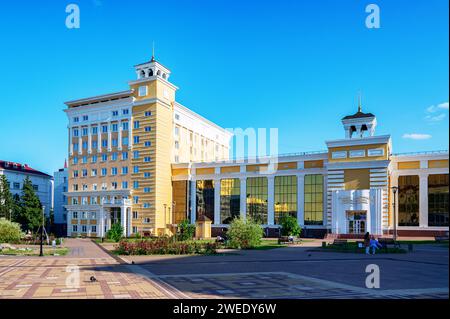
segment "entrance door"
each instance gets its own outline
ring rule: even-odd
[[[366,211],[347,211],[348,233],[351,234],[364,234],[366,231]]]

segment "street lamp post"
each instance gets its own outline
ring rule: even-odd
[[[396,205],[396,195],[398,188],[397,186],[396,186],[391,187],[391,188],[393,192],[393,211],[394,223],[394,227],[393,238],[395,242],[397,239],[397,222]]]
[[[40,231],[40,252],[39,256],[44,256],[43,251],[43,238],[44,224],[45,216],[44,211],[45,213],[45,208],[43,205],[42,210],[42,223]]]

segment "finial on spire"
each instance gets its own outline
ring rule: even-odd
[[[153,40],[152,45],[152,55],[151,62],[154,62],[155,60],[155,44]]]
[[[361,91],[359,91],[358,94],[358,112],[362,113],[360,112],[362,112],[361,96]]]

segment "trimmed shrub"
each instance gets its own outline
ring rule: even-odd
[[[261,240],[263,236],[263,231],[260,225],[255,223],[253,220],[249,219],[245,220],[241,217],[239,218],[235,218],[231,223],[229,229],[227,233],[229,239],[228,244],[230,248],[246,249],[258,247],[261,243]]]
[[[107,239],[110,239],[116,242],[118,242],[122,239],[123,235],[123,227],[118,223],[116,223],[112,225],[110,231],[109,229],[106,235]]]
[[[301,227],[299,226],[296,218],[290,215],[284,215],[280,218],[281,232],[282,236],[300,236],[301,232]]]
[[[196,229],[195,225],[191,224],[190,224],[188,220],[183,220],[179,225],[179,227],[177,235],[177,240],[184,241],[193,239],[195,234],[195,229]]]
[[[162,237],[150,240],[144,240],[131,242],[126,240],[121,240],[115,251],[117,254],[124,255],[134,255],[173,254],[177,255],[192,254],[216,254],[217,245],[214,243],[210,243],[191,241],[176,241],[171,238],[165,237]]]
[[[12,222],[1,217],[0,222],[0,243],[18,243],[21,239],[23,235],[20,225],[18,223]]]

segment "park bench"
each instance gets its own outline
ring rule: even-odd
[[[292,244],[299,243],[301,240],[299,238],[295,237],[292,239],[289,238],[289,236],[282,236],[278,238],[278,244]]]
[[[435,236],[435,241],[438,242],[448,241],[449,240],[449,236]]]
[[[333,243],[332,244],[332,245],[341,246],[346,246],[348,243],[349,242],[345,239],[334,239]]]
[[[395,248],[400,248],[400,244],[392,238],[381,238],[377,241],[383,246],[381,247],[385,249],[386,252],[389,246],[393,246]]]

